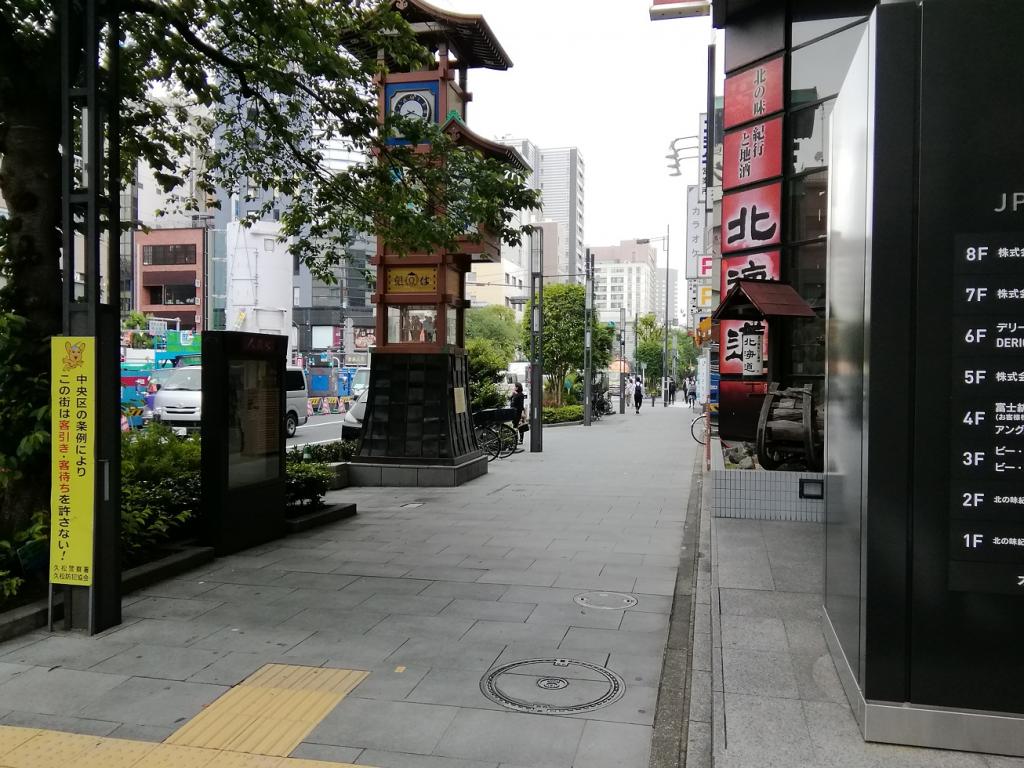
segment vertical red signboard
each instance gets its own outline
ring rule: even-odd
[[[723,186],[725,190],[766,180],[782,175],[782,117],[754,124],[728,133],[724,136],[723,174]]]
[[[754,120],[765,118],[783,109],[783,57],[780,56],[725,79],[723,123],[726,129]]]
[[[722,211],[722,253],[729,253],[781,243],[781,202],[782,186],[780,182],[769,185],[727,194],[723,196]]]

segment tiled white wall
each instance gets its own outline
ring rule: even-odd
[[[800,479],[820,480],[824,485],[824,475],[820,473],[725,469],[713,468],[711,472],[713,487],[712,512],[715,517],[804,522],[824,522],[824,499],[801,499],[799,493]]]

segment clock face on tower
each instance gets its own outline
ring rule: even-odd
[[[429,121],[433,119],[435,94],[431,91],[425,90],[423,91],[404,91],[393,94],[391,101],[391,110],[393,114],[407,118]]]

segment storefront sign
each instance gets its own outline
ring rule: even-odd
[[[723,232],[722,253],[728,253],[777,244],[781,242],[781,204],[782,186],[780,182],[724,195],[722,210]]]
[[[724,140],[723,177],[723,188],[728,189],[754,183],[782,175],[782,118],[778,117],[726,133]]]
[[[95,339],[91,337],[54,337],[51,341],[51,510],[49,583],[91,587],[93,581],[93,526],[96,476],[95,471]]]
[[[721,294],[723,298],[738,280],[772,280],[776,281],[781,279],[781,262],[780,251],[772,251],[734,256],[723,258],[721,269]]]
[[[719,322],[720,336],[720,372],[724,375],[744,375],[743,337],[757,335],[761,337],[762,359],[762,369],[757,375],[763,374],[763,366],[767,359],[767,324],[763,321],[723,320]]]
[[[699,203],[699,187],[691,185],[687,187],[686,234],[686,268],[685,279],[690,280],[701,276],[699,270],[699,260],[704,251],[704,206]]]
[[[726,129],[751,121],[767,117],[783,109],[783,57],[776,58],[735,75],[726,78],[724,89],[724,125]]]
[[[354,330],[354,345],[357,350],[365,350],[376,345],[375,332],[371,329],[363,329],[362,328]]]
[[[762,376],[764,366],[763,362],[762,343],[763,335],[757,333],[753,334],[746,334],[741,336],[742,374],[745,378],[753,376],[758,377]]]
[[[437,284],[438,268],[433,266],[426,267],[422,266],[413,267],[390,267],[386,269],[386,293],[433,293],[437,291]]]
[[[698,286],[698,297],[697,306],[701,309],[707,309],[712,307],[713,299],[713,289],[711,285],[705,285],[707,284]]]

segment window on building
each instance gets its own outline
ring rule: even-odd
[[[264,251],[269,252],[274,251],[276,244],[276,240],[273,238],[264,238],[263,245],[264,243]]]
[[[327,307],[336,308],[341,306],[342,291],[341,286],[337,284],[327,284],[319,280],[315,280],[312,285],[311,306],[316,307]]]
[[[828,193],[828,171],[819,171],[792,179],[788,185],[790,218],[790,240],[794,242],[823,238],[827,235]]]
[[[163,287],[164,299],[163,303],[169,305],[192,304],[196,304],[196,288],[193,283],[192,285],[167,285]]]
[[[866,30],[866,25],[861,24],[837,33],[805,47],[793,51],[791,58],[791,106],[822,100],[836,95],[842,85],[855,52]]]
[[[168,245],[143,245],[143,265],[177,265],[196,264],[196,244],[170,244]]]
[[[788,118],[789,130],[791,138],[790,153],[787,161],[790,166],[790,172],[798,173],[827,166],[828,162],[830,117],[835,103],[834,99],[815,106],[794,112]]]

